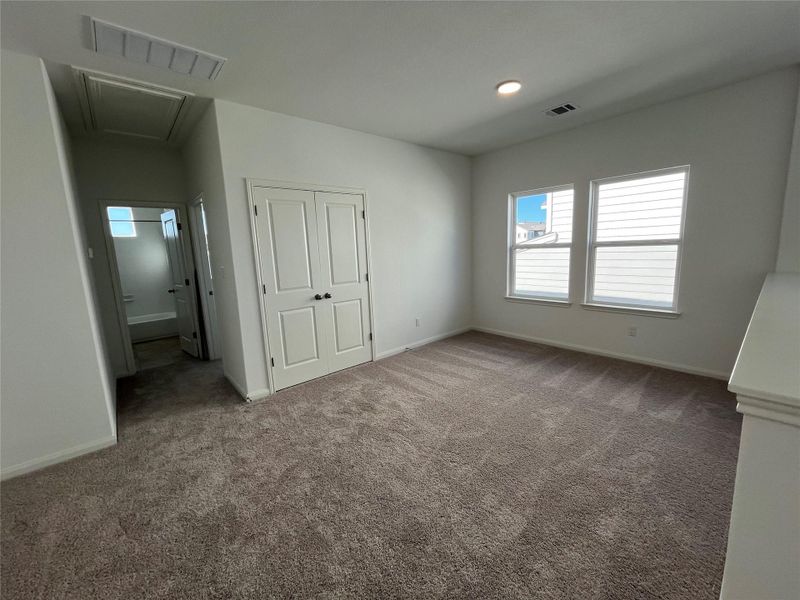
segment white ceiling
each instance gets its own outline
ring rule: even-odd
[[[68,122],[73,127],[81,121],[73,82],[63,65],[71,64],[350,128],[468,154],[476,154],[800,62],[800,2],[502,2],[289,2],[2,2],[2,48],[44,57]],[[85,14],[228,58],[216,81],[203,81],[92,52]],[[524,81],[523,91],[513,98],[498,98],[493,90],[496,82],[513,77]],[[582,109],[561,118],[545,117],[543,110],[565,102],[577,103]]]

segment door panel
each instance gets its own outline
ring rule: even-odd
[[[317,327],[315,316],[315,309],[311,307],[304,307],[296,309],[279,312],[280,327],[280,336],[283,347],[283,353],[284,367],[290,367],[302,363],[319,359],[320,352],[316,333]]]
[[[321,286],[332,298],[322,301],[323,309],[320,320],[326,331],[330,331],[331,341],[329,362],[331,372],[372,360],[372,349],[369,340],[370,327],[369,296],[366,268],[366,237],[363,196],[358,194],[316,192],[315,197],[318,221],[321,275]]]
[[[334,321],[334,335],[335,347],[334,349],[337,354],[355,349],[362,348],[365,344],[362,323],[362,307],[360,298],[341,302],[333,302],[332,305]]]
[[[271,369],[274,389],[278,390],[329,373],[328,350],[330,336],[321,317],[322,301],[315,299],[315,286],[321,281],[316,208],[313,192],[262,187],[253,187],[253,198],[257,212],[255,217],[257,244],[264,285],[263,294],[270,353],[269,362],[275,362]]]
[[[275,289],[279,292],[302,289],[309,289],[313,287],[311,263],[308,250],[309,224],[305,202],[294,200],[272,200],[268,202],[275,280]]]
[[[358,224],[357,219],[361,218],[360,213],[356,216],[356,209],[353,204],[328,201],[325,205],[326,226],[328,234],[328,253],[330,273],[330,280],[332,285],[351,283],[358,283],[360,279],[360,273],[357,231]]]
[[[181,348],[192,356],[199,357],[199,346],[197,336],[197,321],[195,297],[185,258],[183,241],[175,210],[170,209],[161,214],[162,229],[166,244],[170,267],[173,291],[175,299],[177,324],[179,333]]]

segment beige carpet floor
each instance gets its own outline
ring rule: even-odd
[[[263,598],[433,598],[716,599],[719,593],[741,422],[724,382],[481,334],[469,333],[286,390],[258,404],[241,403],[216,365],[191,361],[151,370],[120,384],[118,446],[2,484],[2,597],[10,599]]]
[[[176,363],[183,362],[189,358],[182,350],[180,344],[180,338],[175,336],[131,344],[132,345],[135,359],[138,371],[159,367],[164,367]]]

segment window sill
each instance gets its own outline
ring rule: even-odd
[[[532,298],[520,296],[505,296],[505,301],[529,304],[536,304],[550,306],[555,306],[565,308],[571,307],[572,303],[568,301],[563,300],[536,298]]]
[[[661,318],[675,319],[680,317],[682,313],[664,309],[655,309],[632,307],[609,305],[590,303],[582,303],[581,305],[584,309],[608,312],[631,314]]]

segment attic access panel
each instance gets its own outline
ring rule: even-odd
[[[116,134],[166,142],[174,138],[192,97],[189,93],[104,74],[75,69],[86,129],[101,134]]]

